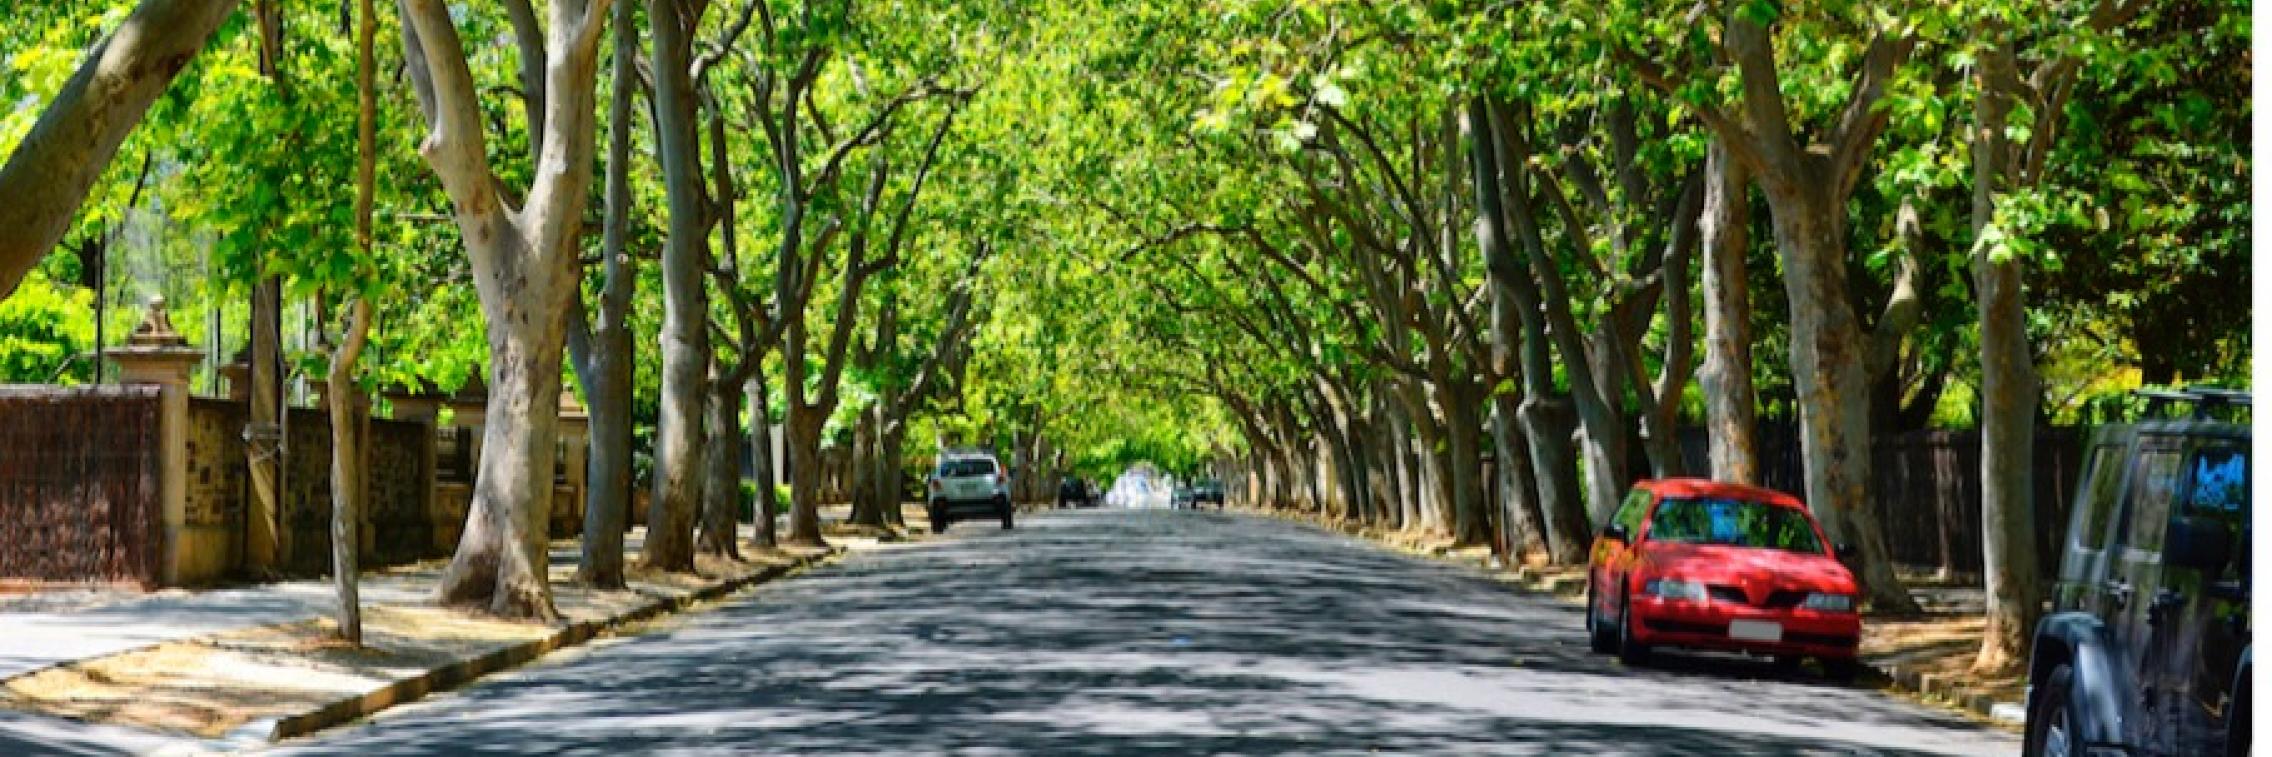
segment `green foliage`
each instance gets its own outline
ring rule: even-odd
[[[1904,249],[1892,219],[1907,201],[1923,225],[1925,320],[1903,347],[1896,383],[1930,413],[1970,397],[1970,252],[2028,263],[2031,330],[2053,405],[2149,380],[2246,377],[2248,312],[2229,306],[2249,272],[2248,4],[2239,0],[2172,0],[2111,34],[2075,32],[2087,2],[1822,2],[1365,3],[1352,0],[1200,0],[1194,3],[811,3],[765,0],[780,26],[770,39],[753,27],[709,73],[709,95],[723,107],[734,183],[733,258],[718,237],[712,317],[729,334],[736,319],[726,288],[757,302],[770,297],[784,228],[776,152],[748,108],[765,71],[791,71],[805,49],[830,50],[806,106],[824,115],[800,128],[808,169],[918,81],[971,90],[911,219],[904,258],[864,288],[851,368],[828,435],[842,440],[869,405],[909,388],[944,329],[948,297],[980,245],[996,252],[978,272],[968,364],[916,408],[906,449],[1046,437],[1079,473],[1106,477],[1142,460],[1186,472],[1280,434],[1305,445],[1332,415],[1319,378],[1366,414],[1417,370],[1479,378],[1489,351],[1432,342],[1414,322],[1479,316],[1483,268],[1461,182],[1468,136],[1455,118],[1470,95],[1490,93],[1521,109],[1535,132],[1531,177],[1567,182],[1578,167],[1629,164],[1642,186],[1674,186],[1703,162],[1702,106],[1736,107],[1742,81],[1720,46],[1731,16],[1767,26],[1778,51],[1779,87],[1801,142],[1820,141],[1841,115],[1859,62],[1880,35],[1918,42],[1878,107],[1887,120],[1844,219],[1857,310],[1874,320]],[[220,312],[179,325],[227,353],[244,342],[244,302],[257,270],[285,276],[295,306],[372,295],[380,306],[364,373],[372,386],[420,381],[451,389],[482,370],[489,350],[462,243],[416,146],[424,134],[394,46],[381,45],[376,254],[360,255],[352,237],[354,57],[331,6],[289,3],[283,85],[260,73],[255,26],[241,14],[220,31],[121,150],[69,237],[74,246],[128,228],[111,252],[111,338],[131,323],[133,298],[164,293],[181,313]],[[1975,80],[1990,27],[2027,41],[2028,61],[2071,52],[2081,63],[2074,92],[2055,115],[2015,110],[2006,137],[2057,139],[2040,182],[2001,194],[1993,224],[1977,235],[1970,225]],[[1571,191],[1571,213],[1548,212],[1541,234],[1568,280],[1581,328],[1599,329],[1672,233],[1660,210],[1609,179],[1597,204]],[[85,364],[61,365],[92,346],[91,293],[78,287],[81,260],[62,250],[0,310],[0,369],[10,381],[84,380]],[[44,102],[133,3],[20,3],[0,30],[0,103]],[[459,9],[501,179],[517,187],[530,175],[516,51],[502,10],[479,2]],[[852,150],[809,207],[873,227],[913,193],[911,170],[896,171],[874,216],[856,213],[870,169],[914,166],[946,99],[911,102],[872,144]],[[633,333],[652,336],[661,318],[656,265],[665,203],[644,99],[634,109],[629,250],[640,267]],[[1755,374],[1767,416],[1791,416],[1787,317],[1764,209],[1754,205]],[[841,237],[824,255],[811,307],[788,316],[826,333],[846,251]],[[651,435],[659,380],[652,338],[639,337],[634,368],[634,415]],[[1655,372],[1673,324],[1653,310],[1642,324],[1643,372]],[[22,104],[0,113],[0,153],[13,148],[38,112]],[[740,4],[715,2],[696,38],[722,39]],[[1643,62],[1678,80],[1669,95],[1641,80]],[[151,187],[129,208],[141,156],[148,156]],[[777,351],[765,372],[780,403],[785,372]],[[1631,146],[1603,125],[1630,112]],[[872,338],[885,310],[898,320],[892,340]],[[1495,376],[1478,390],[1509,392],[1518,383]],[[1415,253],[1448,237],[1440,262]],[[1937,400],[1920,389],[1937,376],[1948,386]]]
[[[91,350],[93,343],[93,323],[87,316],[93,300],[91,291],[55,286],[42,271],[34,270],[28,275],[15,294],[0,302],[0,383],[79,383],[92,376],[88,363],[77,359]]]

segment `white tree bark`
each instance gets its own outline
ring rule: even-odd
[[[1708,149],[1704,209],[1700,219],[1703,238],[1706,357],[1698,378],[1705,398],[1711,474],[1716,480],[1759,484],[1756,444],[1756,395],[1753,387],[1747,259],[1750,214],[1748,174],[1729,154],[1724,141],[1716,138]]]
[[[669,228],[662,255],[663,319],[660,336],[662,383],[654,450],[654,483],[643,562],[650,567],[673,571],[692,571],[696,517],[703,500],[704,464],[703,423],[711,355],[704,271],[709,261],[691,62],[691,29],[699,20],[687,4],[678,0],[649,0],[656,138],[668,208]]]
[[[546,111],[534,181],[523,208],[509,208],[488,162],[477,88],[448,8],[441,0],[402,0],[405,57],[430,130],[420,149],[448,194],[468,251],[490,343],[491,395],[471,510],[455,555],[436,592],[443,603],[478,606],[508,617],[555,618],[547,577],[546,524],[551,496],[566,314],[576,292],[576,239],[592,178],[597,44],[609,0],[553,0],[546,29]]]

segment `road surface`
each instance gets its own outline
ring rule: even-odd
[[[1258,517],[1175,511],[1086,511],[1023,516],[1013,532],[971,522],[943,537],[867,552],[668,623],[651,634],[601,641],[480,684],[279,748],[285,754],[569,753],[1186,754],[2017,754],[2015,737],[1919,705],[1742,660],[1686,657],[1638,671],[1586,652],[1579,611],[1552,599],[1522,593],[1460,568],[1397,555],[1340,535]]]

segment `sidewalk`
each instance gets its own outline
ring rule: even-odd
[[[331,639],[336,598],[329,580],[299,580],[212,591],[77,590],[0,598],[0,754],[163,749],[171,753],[245,749],[345,722],[527,661],[547,652],[784,574],[844,550],[873,546],[879,539],[837,534],[830,528],[834,550],[760,553],[744,540],[744,562],[702,557],[696,576],[630,570],[628,591],[599,592],[572,583],[579,542],[564,539],[551,544],[551,583],[561,620],[550,624],[506,621],[434,605],[430,598],[446,559],[364,574],[361,584],[365,647],[351,650]],[[627,564],[636,566],[643,530],[626,536]]]
[[[1984,598],[1978,586],[1934,580],[1927,575],[1902,575],[1925,612],[1921,616],[1896,618],[1866,617],[1860,659],[1895,689],[1934,703],[1959,709],[1997,724],[2012,727],[2024,726],[2024,677],[2018,670],[2005,675],[1979,676],[1968,670],[1984,629]],[[1251,511],[1348,534],[1403,552],[1477,568],[1496,579],[1582,606],[1586,576],[1583,567],[1502,567],[1485,547],[1453,550],[1447,541],[1418,538],[1400,532],[1321,522],[1310,516],[1276,512]]]

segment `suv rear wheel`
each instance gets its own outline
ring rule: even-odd
[[[2046,757],[2064,757],[2077,753],[2076,733],[2074,729],[2072,686],[2073,671],[2068,665],[2057,666],[2031,699],[2028,707],[2023,755]]]

